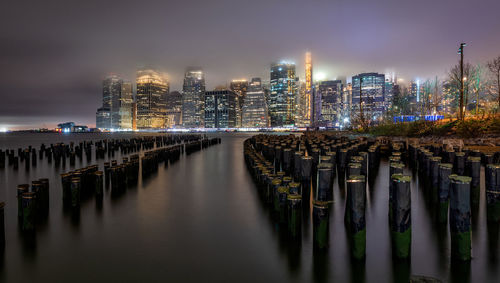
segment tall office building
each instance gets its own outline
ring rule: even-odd
[[[317,91],[321,101],[321,110],[320,114],[319,125],[325,127],[338,127],[340,124],[342,111],[344,107],[343,104],[343,85],[341,80],[332,80],[328,81],[323,81],[319,83]]]
[[[106,130],[111,129],[111,112],[109,108],[108,108],[100,107],[102,108],[98,108],[96,114],[96,128],[103,130]]]
[[[413,103],[417,103],[420,102],[421,99],[422,89],[423,88],[420,82],[421,81],[417,79],[417,80],[411,82],[410,87],[410,93],[411,99],[409,100]]]
[[[139,129],[160,128],[165,128],[166,114],[165,96],[169,91],[169,85],[165,75],[155,70],[149,69],[144,69],[137,71],[136,84],[137,82],[137,93],[136,97],[137,107],[137,126]]]
[[[270,114],[271,126],[275,127],[278,126],[287,126],[295,124],[295,117],[297,109],[297,104],[298,80],[296,76],[295,65],[296,64],[283,62],[281,63],[274,63],[271,65],[270,80],[271,89],[270,91],[268,108]]]
[[[384,103],[384,111],[388,111],[392,106],[393,99],[394,93],[394,87],[397,85],[390,79],[386,79],[385,84]]]
[[[384,111],[385,78],[385,74],[371,73],[363,73],[352,77],[352,110],[355,117],[360,119],[360,92],[361,94],[361,100],[363,112],[363,118],[367,121],[369,121],[374,124],[382,118]]]
[[[133,86],[131,82],[123,82],[122,80],[120,92],[113,94],[112,98],[111,113],[111,129],[132,129],[132,114],[133,92]]]
[[[178,127],[182,125],[182,95],[179,91],[174,91],[169,93],[166,97],[166,109],[167,123],[166,128]]]
[[[196,128],[203,127],[204,119],[204,113],[203,115],[204,107],[205,79],[203,71],[199,68],[189,67],[185,73],[182,95],[182,123],[184,128]]]
[[[315,100],[313,80],[312,60],[310,52],[306,52],[305,59],[305,98],[304,117],[306,126],[313,126],[316,124],[315,117]]]
[[[103,102],[102,107],[112,109],[112,105],[114,100],[118,97],[120,96],[121,89],[123,81],[119,76],[112,74],[104,79],[103,84]]]
[[[231,90],[237,94],[238,101],[237,118],[237,127],[241,127],[242,121],[242,109],[248,86],[248,81],[245,79],[240,79],[238,80],[232,80],[230,84],[230,90]]]
[[[268,118],[268,111],[263,87],[260,78],[253,78],[248,86],[242,109],[242,126],[246,128],[263,128],[268,127],[269,123]]]
[[[245,95],[246,95],[247,89],[249,85],[248,81],[245,79],[240,79],[236,80],[232,80],[230,84],[230,90],[236,93],[239,99],[240,107],[242,107]]]
[[[123,80],[118,76],[113,74],[107,77],[103,80],[102,103],[102,107],[97,110],[96,117],[96,127],[100,129],[104,129],[108,130],[114,127],[112,120],[113,118],[113,111],[118,111],[118,107],[119,99],[121,95],[121,91]]]
[[[235,128],[237,124],[237,118],[236,114],[238,106],[237,94],[230,90],[215,90],[205,92],[204,109],[204,122],[205,128]]]
[[[132,130],[136,131],[137,129],[137,104],[138,103],[134,102],[132,104]]]

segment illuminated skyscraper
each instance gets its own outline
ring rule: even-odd
[[[174,91],[169,93],[166,97],[166,107],[167,125],[166,125],[168,128],[177,127],[182,125],[182,95],[179,91]]]
[[[139,129],[158,128],[165,128],[166,112],[165,96],[169,91],[169,85],[165,75],[152,69],[142,69],[142,70],[137,71],[136,83],[137,81],[137,93],[136,97],[137,107],[137,126]]]
[[[295,125],[296,104],[298,88],[298,80],[296,77],[295,64],[282,62],[284,63],[275,63],[271,65],[270,80],[271,89],[268,104],[271,122],[272,127],[280,126]]]
[[[194,128],[203,127],[204,119],[204,105],[205,83],[205,79],[203,71],[199,68],[192,68],[188,68],[185,74],[183,87],[182,98],[182,121],[183,127],[188,128]]]
[[[242,109],[242,126],[246,128],[254,128],[252,127],[261,128],[268,127],[269,123],[268,118],[268,111],[266,102],[265,95],[260,78],[253,78],[248,86]]]
[[[324,81],[320,82],[317,91],[319,96],[321,100],[321,110],[320,114],[319,125],[325,127],[338,127],[341,119],[341,115],[343,108],[343,98],[342,94],[343,90],[343,85],[341,80],[332,80],[330,81]]]
[[[393,99],[394,93],[394,87],[396,86],[395,82],[388,78],[387,78],[385,82],[384,104],[384,111],[385,111],[389,110],[392,106]]]
[[[305,60],[305,98],[304,117],[306,126],[311,126],[315,125],[315,121],[314,108],[315,108],[314,93],[312,62],[311,53],[306,51]]]
[[[204,97],[205,97],[204,104],[204,122],[205,128],[235,128],[237,123],[237,118],[236,114],[238,106],[237,95],[236,93],[230,90],[215,90],[213,91],[206,91]]]
[[[103,84],[103,102],[102,107],[112,109],[112,105],[115,98],[120,96],[121,88],[123,81],[119,76],[113,74],[104,79]]]
[[[119,76],[115,75],[110,75],[103,80],[103,86],[102,107],[97,110],[96,117],[96,127],[100,129],[111,129],[113,126],[112,117],[113,119],[113,111],[118,112],[119,99],[121,95],[121,91],[123,80]],[[116,119],[118,119],[118,115],[116,114]]]
[[[248,81],[245,79],[241,79],[237,80],[232,80],[231,84],[230,85],[230,90],[231,90],[237,94],[238,104],[237,114],[237,118],[238,122],[237,123],[237,127],[241,127],[242,121],[242,109],[244,101],[248,86]]]
[[[382,117],[384,110],[385,79],[385,75],[376,73],[363,73],[352,77],[352,110],[355,117],[360,118],[361,117],[360,106],[360,87],[361,89],[361,100],[364,120],[374,123],[378,122]]]
[[[111,113],[109,108],[106,108],[102,107],[98,109],[97,108],[96,117],[96,128],[104,130],[110,129],[111,127]]]
[[[111,116],[111,128],[116,129],[132,129],[132,114],[133,92],[133,86],[131,82],[121,82],[121,88],[119,93],[114,93],[112,97]]]

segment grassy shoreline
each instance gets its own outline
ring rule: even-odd
[[[493,117],[485,117],[480,119],[470,118],[463,121],[455,120],[449,120],[432,122],[428,121],[421,121],[398,123],[387,123],[374,126],[362,131],[360,130],[355,130],[360,133],[365,133],[376,136],[388,136],[411,137],[428,137],[433,136],[437,137],[464,138],[489,137],[500,137],[500,116]]]

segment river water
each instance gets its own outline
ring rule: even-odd
[[[243,155],[243,141],[252,135],[241,133],[213,134],[222,138],[222,143],[192,154],[165,168],[161,165],[156,174],[132,187],[119,197],[111,197],[110,189],[105,191],[102,208],[92,198],[83,203],[77,216],[63,210],[60,178],[59,174],[71,170],[68,161],[65,168],[56,168],[45,159],[26,172],[22,163],[16,172],[7,165],[0,172],[0,201],[6,202],[5,212],[6,248],[0,256],[0,282],[99,282],[103,281],[126,282],[405,282],[411,274],[430,276],[448,282],[500,282],[500,255],[498,225],[488,225],[486,219],[484,178],[482,174],[479,204],[472,207],[472,240],[473,258],[470,264],[451,263],[450,258],[450,238],[448,225],[436,225],[435,209],[418,175],[413,173],[412,190],[412,242],[411,261],[399,262],[392,259],[388,213],[388,163],[383,160],[373,185],[368,188],[366,217],[367,239],[366,262],[351,262],[344,222],[344,207],[345,195],[339,187],[337,178],[334,187],[334,202],[330,212],[329,247],[325,253],[313,250],[311,209],[304,212],[301,242],[289,242],[272,220],[269,210],[260,200],[254,183],[245,165]],[[17,217],[16,186],[43,177],[50,178],[50,209],[48,219],[43,223],[38,223],[35,234],[31,235],[21,232]],[[10,134],[0,134],[0,148],[4,149],[72,141],[111,138],[128,138],[134,134]],[[76,169],[86,165],[85,157],[81,163],[77,160]],[[104,160],[98,160],[101,171]],[[122,160],[118,154],[115,159]]]

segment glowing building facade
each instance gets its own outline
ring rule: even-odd
[[[315,106],[313,78],[312,63],[311,53],[307,52],[305,56],[305,99],[304,114],[304,118],[306,126],[315,126],[315,110]]]
[[[136,82],[137,84],[137,93],[136,97],[137,107],[137,128],[140,129],[161,128],[165,128],[166,116],[166,109],[165,98],[169,90],[169,85],[165,75],[157,71],[150,69],[143,69],[138,71],[137,72]]]
[[[237,117],[237,127],[241,127],[242,119],[241,113],[243,105],[244,99],[245,98],[248,86],[248,81],[245,79],[240,79],[236,80],[232,80],[230,84],[230,90],[236,93],[237,95],[238,102]]]
[[[270,114],[271,126],[276,127],[294,125],[295,123],[295,116],[297,109],[297,103],[298,81],[296,77],[295,64],[283,62],[281,63],[275,63],[271,65],[270,80],[270,92],[268,104],[269,112]]]
[[[356,118],[360,118],[363,112],[363,119],[372,123],[376,123],[382,119],[384,111],[385,78],[385,74],[371,73],[363,73],[352,77],[352,113]],[[361,101],[362,113],[360,110],[360,97]]]
[[[260,78],[253,78],[248,86],[242,109],[242,127],[249,128],[263,128],[269,126],[268,114],[268,110],[266,102],[265,94]]]
[[[184,128],[198,128],[204,126],[204,105],[205,83],[205,77],[201,68],[196,68],[190,67],[185,73],[182,95],[182,123]]]
[[[318,124],[323,127],[338,127],[340,124],[343,108],[344,110],[343,91],[343,85],[341,80],[330,80],[328,81],[323,81],[319,83],[317,91],[321,101],[321,108]]]
[[[111,129],[132,129],[132,114],[133,92],[133,86],[131,82],[122,82],[120,92],[112,96],[111,117]]]

